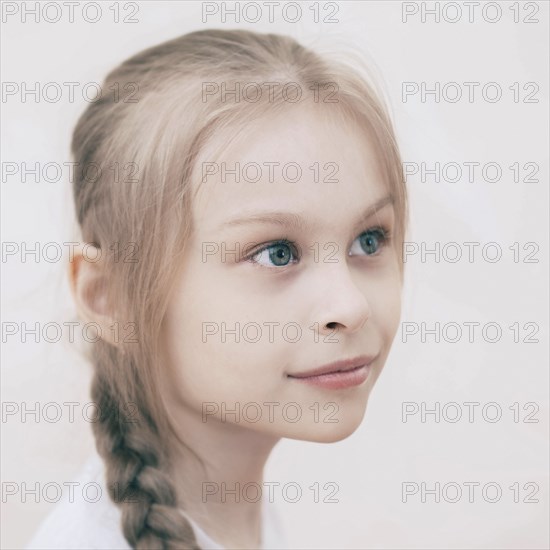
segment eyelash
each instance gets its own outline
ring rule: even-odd
[[[266,243],[259,248],[247,254],[242,261],[247,261],[258,267],[270,269],[275,269],[282,270],[290,266],[299,262],[301,258],[299,247],[290,239],[284,237],[280,239]],[[290,248],[293,259],[289,261],[286,265],[280,266],[266,266],[259,263],[255,258],[262,253],[281,244]],[[377,256],[390,244],[392,235],[389,229],[383,226],[375,226],[367,229],[359,234],[353,242],[352,245],[356,240],[369,233],[374,233],[379,241],[379,248],[374,254],[364,254],[364,256],[369,257]]]

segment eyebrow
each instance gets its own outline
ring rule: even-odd
[[[263,224],[276,225],[286,228],[298,231],[303,231],[307,229],[308,225],[305,219],[300,215],[295,213],[275,211],[268,211],[264,212],[249,212],[236,219],[229,220],[221,224],[220,229],[228,227],[235,227],[259,223]],[[388,205],[394,205],[395,201],[393,195],[387,195],[368,207],[360,216],[353,228],[358,227],[380,210]]]

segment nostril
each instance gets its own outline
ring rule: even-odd
[[[326,327],[332,330],[332,329],[336,329],[337,327],[337,323],[335,322],[331,322],[327,324]]]

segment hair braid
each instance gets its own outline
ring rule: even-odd
[[[115,387],[101,375],[101,370],[97,370],[92,385],[92,398],[100,410],[99,421],[93,424],[97,447],[106,464],[106,479],[110,498],[122,509],[122,527],[125,538],[132,547],[138,549],[165,549],[200,550],[191,524],[177,508],[177,501],[171,481],[162,468],[162,446],[155,422],[143,407],[144,399],[140,400],[139,417],[137,421],[130,421],[120,414],[121,399],[117,399]]]

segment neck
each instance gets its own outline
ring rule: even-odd
[[[199,414],[186,410],[177,413],[178,426],[186,426],[178,435],[185,444],[179,443],[174,444],[175,450],[172,454],[171,473],[182,508],[210,537],[223,546],[243,548],[258,548],[262,541],[262,502],[266,489],[263,485],[263,471],[266,462],[279,437],[258,432],[227,422],[213,421],[203,422]]]

